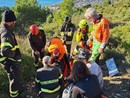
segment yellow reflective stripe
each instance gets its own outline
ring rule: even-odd
[[[76,32],[76,41],[79,42],[83,36],[82,32]]]
[[[78,60],[74,60],[74,64],[76,61]]]
[[[43,81],[39,83],[42,85],[44,85],[56,83],[58,82],[58,79],[52,79],[54,80]]]
[[[53,90],[50,90],[41,88],[41,91],[45,93],[53,93],[57,91],[62,87],[59,86]]]
[[[39,81],[36,77],[35,80],[37,83],[40,83],[40,79]]]
[[[12,58],[8,58],[9,60],[21,62],[21,59],[16,60]]]
[[[68,34],[66,35],[71,36],[72,34],[72,32],[68,32]]]
[[[15,98],[20,94],[18,93],[16,94],[10,94],[11,97]]]
[[[74,49],[74,54],[77,54],[78,52],[77,48]]]
[[[17,45],[15,46],[13,46],[15,47],[10,50],[15,50],[19,48],[19,46]]]
[[[0,60],[0,62],[4,61],[7,57],[1,57]],[[9,59],[8,57],[9,60],[15,61],[17,60],[13,59],[12,57],[11,59],[10,57]],[[21,62],[21,59],[20,59],[18,60],[17,61],[20,62]]]
[[[16,60],[12,58],[8,58],[9,60],[16,61]]]
[[[59,77],[60,80],[63,76],[62,73]]]
[[[7,46],[14,47],[8,42],[3,42],[5,43],[1,43],[1,47]]]
[[[17,94],[19,92],[17,91],[10,91],[10,94]]]
[[[64,36],[64,32],[61,32],[61,36]]]
[[[23,60],[20,59],[16,61],[20,62]]]
[[[71,44],[73,42],[71,41],[66,41],[66,44]]]
[[[5,60],[7,57],[1,57],[0,60],[0,62]]]

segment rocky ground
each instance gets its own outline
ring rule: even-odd
[[[116,75],[111,77],[108,75],[108,71],[106,65],[103,64],[101,67],[102,71],[103,69],[104,81],[104,89],[103,87],[104,92],[108,97],[109,98],[130,98],[130,66],[123,66],[125,65],[121,66],[123,65],[117,66],[117,67],[119,71],[120,72]],[[31,83],[29,83],[26,85],[28,89],[27,90],[28,94],[28,98],[35,98],[35,94],[33,93],[31,92],[33,92],[32,89],[33,82]]]
[[[117,66],[117,67],[119,71],[120,72],[116,75],[111,77],[108,75],[108,71],[106,65],[102,63],[101,66],[102,64],[101,69],[103,70],[104,80],[104,87],[103,89],[104,93],[109,97],[107,98],[130,98],[130,66],[128,65],[121,65]],[[33,89],[34,85],[34,81],[32,81],[34,79],[30,80],[30,82],[27,83],[23,86],[26,88],[25,93],[26,96],[27,94],[27,98],[36,98],[36,95],[34,90]],[[8,98],[7,95],[8,94],[4,91],[0,90],[0,98]],[[6,91],[7,93],[8,91]]]
[[[107,67],[105,66],[101,66],[102,70],[103,70],[104,78],[104,90],[105,94],[109,97],[107,98],[130,98],[130,66],[124,66],[121,65],[117,66],[117,67],[119,71],[120,72],[116,75],[111,77],[109,76],[108,75]]]
[[[130,79],[129,75],[124,75],[120,76],[108,77],[104,77],[105,82],[104,80],[105,83],[103,84],[105,85],[104,88],[105,93],[108,97],[109,98],[130,98]]]

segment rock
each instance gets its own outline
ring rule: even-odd
[[[118,93],[115,95],[119,97],[122,95]]]
[[[120,97],[114,96],[114,98],[118,98]]]

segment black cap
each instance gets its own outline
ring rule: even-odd
[[[64,18],[64,22],[70,22],[71,21],[70,17],[67,16]]]
[[[16,21],[16,17],[13,11],[12,10],[8,10],[4,12],[3,11],[2,17],[2,21],[5,22],[11,22]]]

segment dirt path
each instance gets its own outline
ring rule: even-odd
[[[108,71],[106,66],[104,63],[101,67],[101,68],[103,71],[104,79],[103,77],[104,81],[104,89],[103,89],[105,93],[108,97],[109,98],[130,98],[130,67],[129,65],[123,66],[125,65],[121,65],[117,66],[117,67],[119,71],[120,72],[116,75],[111,77],[108,75]]]
[[[105,93],[108,97],[109,98],[130,98],[130,77],[127,73],[127,75],[118,76],[108,77],[104,77],[104,86],[105,84],[104,89]]]
[[[118,66],[119,72],[120,70],[119,74],[118,74],[115,76],[110,77],[109,78],[107,69],[106,65],[102,65],[104,66],[101,66],[102,71],[103,69],[104,79],[103,77],[104,81],[104,89],[103,87],[104,92],[108,97],[109,98],[130,98],[130,72],[129,74],[130,70],[130,69],[127,68],[127,72],[125,69],[126,69],[125,66]],[[28,83],[27,86],[28,90],[27,88],[28,98],[35,98],[35,94],[33,93],[31,92],[33,92],[32,89],[33,81],[32,83]]]

